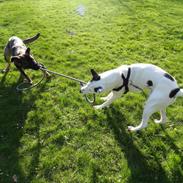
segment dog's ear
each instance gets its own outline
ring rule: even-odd
[[[21,58],[18,56],[12,56],[11,58],[11,62],[15,62],[19,60]]]
[[[26,55],[30,55],[30,48],[27,48],[25,53]]]
[[[92,79],[93,81],[97,81],[100,80],[100,77],[94,69],[91,69],[91,73],[93,77]]]

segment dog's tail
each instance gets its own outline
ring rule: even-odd
[[[40,34],[39,32],[38,34],[37,34],[34,36],[30,38],[23,40],[24,45],[25,44],[28,44],[33,42],[39,38]]]

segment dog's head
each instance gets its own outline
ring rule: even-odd
[[[91,81],[90,81],[85,85],[81,88],[80,92],[84,94],[95,93],[100,93],[104,91],[105,90],[105,86],[103,82],[103,78],[102,80],[101,77],[99,74],[98,75],[96,71],[93,70],[95,69],[91,69],[92,79]]]
[[[37,62],[36,61],[30,53],[30,48],[27,48],[24,54],[17,56],[12,56],[11,58],[11,62],[14,62],[15,65],[22,68],[26,69],[30,69],[37,70],[40,68],[40,64]]]

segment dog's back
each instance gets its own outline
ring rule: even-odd
[[[17,56],[25,53],[26,49],[25,43],[26,44],[31,43],[38,39],[40,35],[40,33],[39,33],[34,36],[23,40],[18,37],[14,36],[9,39],[7,45],[5,46],[4,53],[4,57],[7,62],[11,62],[10,61],[11,56]]]
[[[177,84],[175,79],[169,74],[165,71],[159,67],[151,64],[131,64],[132,72],[131,78],[134,83],[138,86],[142,88],[146,87],[148,85],[148,81],[150,84],[151,82],[152,88],[154,88],[161,82],[169,82],[172,87],[175,87]]]
[[[13,56],[18,56],[16,55],[24,54],[26,49],[26,47],[21,39],[15,36],[14,36],[9,39],[4,51],[4,56],[6,61],[8,62],[10,61],[10,57]]]

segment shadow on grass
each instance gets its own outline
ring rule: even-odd
[[[110,108],[105,111],[105,112],[107,116],[109,126],[110,126],[114,133],[115,137],[119,144],[121,148],[121,149],[125,156],[127,160],[129,168],[131,172],[131,176],[128,180],[128,182],[133,183],[148,183],[152,182],[153,183],[166,182],[166,183],[170,182],[165,173],[165,172],[162,167],[158,158],[155,158],[155,162],[154,160],[152,165],[151,163],[150,165],[148,157],[143,154],[142,153],[138,147],[134,144],[133,139],[131,135],[127,130],[127,121],[121,113],[121,112],[114,108]],[[141,136],[140,132],[139,132],[135,135]],[[144,137],[139,137],[142,138]]]
[[[0,82],[0,86],[4,86],[3,85],[6,79],[8,72],[7,72],[3,74],[3,72],[1,70],[0,75],[2,72],[3,75],[1,81]]]
[[[5,2],[5,0],[0,0],[0,4],[1,3]]]
[[[36,100],[40,95],[39,95],[45,86],[44,82],[37,92],[35,95],[30,95],[29,101],[23,99],[24,94],[20,92],[16,92],[15,88],[19,82],[7,87],[4,83],[6,75],[1,77],[0,86],[0,182],[5,183],[13,182],[12,178],[14,174],[18,177],[18,182],[25,182],[24,180],[30,179],[29,181],[34,177],[36,168],[38,167],[39,161],[39,155],[41,147],[40,148],[39,127],[39,122],[36,122],[36,128],[34,132],[38,142],[36,146],[33,151],[32,158],[29,169],[29,175],[25,177],[24,173],[20,166],[19,162],[22,155],[18,152],[20,145],[20,141],[25,132],[24,130],[24,126],[27,116],[28,112],[33,108]]]
[[[174,182],[182,182],[183,178],[183,173],[182,175],[183,169],[183,150],[178,147],[174,142],[174,139],[172,139],[165,129],[162,126],[162,131],[164,132],[166,139],[165,138],[166,142],[166,145],[169,146],[170,149],[174,151],[174,154],[180,157],[180,164],[179,162],[178,166],[174,167],[174,169],[172,173],[172,175]]]

